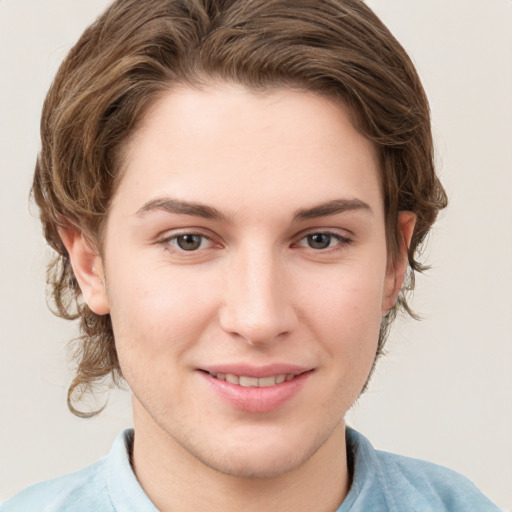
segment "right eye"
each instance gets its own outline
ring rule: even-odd
[[[173,252],[194,252],[202,249],[206,249],[212,247],[213,243],[210,239],[203,235],[195,233],[184,233],[165,238],[162,242],[167,248]]]
[[[184,235],[179,235],[173,240],[178,247],[183,250],[188,251],[192,251],[200,249],[202,244],[203,244],[204,238],[203,236],[194,234],[186,234]]]

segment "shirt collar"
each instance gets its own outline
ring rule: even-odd
[[[133,429],[127,429],[120,433],[116,439],[107,458],[107,484],[108,490],[114,509],[118,511],[129,512],[158,512],[157,508],[153,504],[140,485],[136,477],[130,462],[130,454],[132,449],[134,433]]]

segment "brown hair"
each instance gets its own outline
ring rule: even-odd
[[[381,179],[384,193],[387,241],[390,257],[395,257],[399,247],[397,221],[399,212],[406,210],[416,213],[417,221],[409,251],[410,276],[393,309],[383,318],[377,356],[382,352],[389,326],[401,307],[410,313],[405,294],[414,287],[414,272],[425,269],[414,257],[441,208],[446,207],[446,195],[435,174],[428,102],[417,74],[406,52],[372,11],[359,0],[118,0],[84,32],[61,66],[46,99],[41,120],[42,147],[35,170],[33,193],[39,207],[46,240],[57,253],[48,270],[48,282],[57,315],[69,319],[80,319],[81,336],[76,340],[75,357],[79,367],[68,391],[68,405],[74,413],[85,417],[73,405],[99,381],[111,375],[117,384],[122,376],[117,356],[110,316],[97,316],[85,304],[57,229],[75,225],[101,250],[102,229],[118,182],[121,150],[152,102],[176,84],[200,85],[216,79],[259,89],[282,87],[311,91],[339,100],[352,111],[357,128],[376,145],[380,158]]]

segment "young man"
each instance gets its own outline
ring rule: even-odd
[[[133,392],[134,430],[121,433],[108,457],[78,473],[32,487],[8,502],[1,510],[128,510],[147,511],[243,510],[346,511],[395,510],[437,511],[498,510],[463,477],[435,465],[375,451],[365,437],[345,427],[344,416],[364,388],[386,339],[387,330],[399,307],[407,308],[404,277],[422,268],[415,255],[446,199],[434,171],[428,105],[414,67],[395,39],[363,3],[355,0],[289,1],[126,0],[117,2],[87,30],[63,64],[48,95],[42,119],[42,146],[33,188],[48,241],[58,254],[50,275],[56,304],[62,316],[81,318],[80,364],[69,392],[69,407],[80,416],[95,413],[80,410],[80,399],[102,377],[124,378]]]

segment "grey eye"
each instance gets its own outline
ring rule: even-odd
[[[323,233],[317,233],[306,236],[309,247],[315,249],[325,249],[329,247],[331,243],[332,239],[332,235]]]
[[[185,251],[192,251],[196,250],[200,248],[203,240],[203,236],[192,234],[181,235],[176,237],[176,245],[181,249]]]

